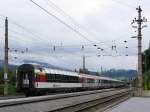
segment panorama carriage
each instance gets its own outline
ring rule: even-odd
[[[22,91],[27,95],[45,94],[49,92],[58,91],[78,91],[85,90],[96,89],[116,87],[120,87],[125,85],[126,84],[122,81],[106,77],[89,75],[71,71],[62,70],[49,68],[43,67],[39,65],[31,64],[24,64],[20,66],[19,66],[16,73],[16,85],[18,90],[21,91]]]

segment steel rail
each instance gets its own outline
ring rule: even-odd
[[[77,104],[66,107],[61,108],[49,111],[47,112],[90,112],[92,111],[87,111],[90,109],[96,106],[101,106],[101,110],[105,110],[109,108],[113,106],[114,105],[109,106],[111,105],[109,103],[115,102],[114,103],[114,104],[118,104],[120,102],[125,100],[131,96],[129,93],[133,90],[128,89],[130,90],[126,90],[122,91],[112,94],[107,95],[104,97],[92,100],[93,101],[89,101]],[[108,104],[109,104],[110,105],[106,105]],[[115,101],[116,99],[116,103]]]

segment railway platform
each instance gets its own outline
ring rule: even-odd
[[[150,110],[150,92],[148,92],[146,96],[142,97],[133,97],[128,100],[127,100],[124,102],[123,102],[116,106],[110,109],[105,111],[106,112],[149,112]]]

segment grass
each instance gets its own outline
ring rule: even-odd
[[[15,85],[9,84],[8,89],[8,95],[22,95],[22,93],[18,93],[16,89]],[[2,84],[0,84],[0,95],[3,95],[4,91],[4,85]]]

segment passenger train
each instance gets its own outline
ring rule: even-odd
[[[90,75],[71,71],[62,70],[49,68],[34,64],[23,64],[18,67],[16,71],[16,82],[17,90],[20,91],[24,92],[27,96],[34,95],[42,94],[46,94],[50,92],[57,91],[78,91],[96,89],[109,88],[113,88],[125,86],[125,82],[107,77]]]

